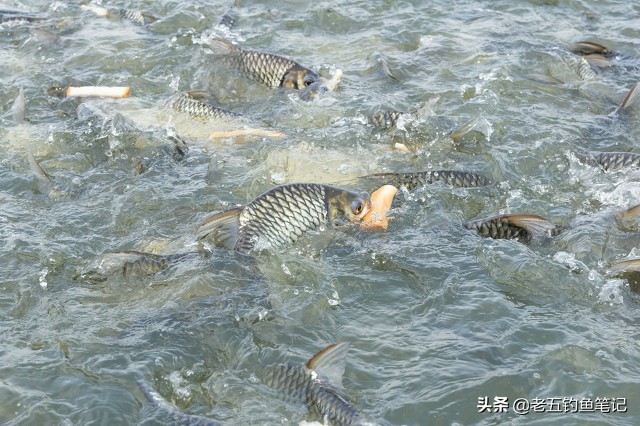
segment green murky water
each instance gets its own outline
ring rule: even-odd
[[[51,18],[40,22],[0,25],[0,422],[4,424],[164,424],[167,416],[148,403],[135,381],[139,376],[183,413],[204,416],[226,424],[297,424],[303,420],[321,420],[300,403],[288,402],[256,380],[255,369],[260,363],[302,362],[334,340],[351,342],[344,382],[346,393],[366,419],[383,424],[638,424],[640,397],[639,298],[625,281],[606,275],[612,261],[637,256],[638,229],[619,229],[611,215],[640,201],[638,169],[604,173],[575,156],[578,151],[638,151],[638,105],[613,120],[605,117],[640,78],[640,5],[622,1],[306,2],[159,2],[113,2],[106,6],[145,10],[162,19],[148,26],[98,17],[69,2],[10,1],[0,8],[27,11]],[[130,249],[167,253],[195,250],[195,227],[210,214],[247,201],[276,185],[306,180],[371,192],[377,185],[356,178],[370,172],[464,169],[488,175],[497,184],[491,189],[455,189],[438,184],[395,199],[389,231],[370,235],[350,226],[313,233],[282,251],[261,254],[253,261],[216,248],[210,257],[192,256],[153,277],[126,279],[118,275],[98,284],[73,277],[105,252]],[[338,90],[313,102],[302,102],[294,92],[263,88],[222,67],[204,40],[221,35],[246,48],[282,54],[329,77],[337,68],[345,71]],[[180,121],[161,108],[175,92],[197,89],[210,91],[218,104],[286,133],[285,139],[211,143],[206,137],[210,129]],[[561,236],[524,245],[514,241],[484,239],[460,227],[460,223],[500,213],[535,212],[569,228]],[[568,45],[579,40],[597,41],[614,50],[613,65],[586,82],[578,77]],[[118,100],[63,100],[47,96],[46,88],[56,85],[130,85],[132,97]],[[403,120],[398,131],[376,132],[366,121],[367,114],[388,109],[422,112],[419,119]],[[52,178],[53,186],[40,182],[30,170],[25,153],[32,152]],[[26,119],[18,124],[10,110],[21,86],[26,92]],[[166,133],[178,132],[190,147],[185,157],[177,156]],[[476,118],[475,130],[456,143],[447,134]],[[509,398],[506,412],[480,412],[483,397],[497,411],[502,397]],[[216,24],[230,8],[238,18],[230,29]],[[522,416],[514,411],[515,399],[526,400],[532,412]],[[91,119],[78,120],[78,105],[95,112]],[[595,414],[577,403],[599,400]],[[148,167],[141,175],[132,172],[139,158]],[[557,78],[561,83],[541,82],[534,74]],[[569,413],[553,405],[566,397]],[[404,143],[409,154],[393,148]]]

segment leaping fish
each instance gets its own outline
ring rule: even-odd
[[[382,178],[387,180],[387,183],[398,187],[405,186],[407,190],[412,191],[419,187],[437,182],[441,182],[456,187],[478,187],[491,185],[492,182],[485,176],[471,172],[451,170],[437,170],[435,171],[430,171],[406,173],[382,173],[367,175],[366,178]]]
[[[294,242],[307,231],[315,229],[328,222],[332,224],[338,219],[342,218],[352,222],[360,219],[370,210],[370,197],[368,193],[356,193],[327,185],[311,183],[296,183],[276,187],[261,195],[246,205],[221,212],[205,220],[197,229],[198,239],[211,238],[218,245],[244,253],[248,253],[256,248],[276,248]]]
[[[552,223],[543,217],[533,214],[503,214],[465,223],[463,226],[470,230],[474,230],[482,236],[497,239],[516,239],[524,243],[531,241],[534,237],[555,236],[561,232],[562,228]]]
[[[286,88],[299,90],[308,86],[317,81],[320,77],[317,73],[292,60],[278,55],[262,52],[241,49],[226,39],[218,38],[209,39],[209,44],[213,47],[218,47],[224,49],[223,61],[233,68],[240,71],[251,79],[270,87],[275,88],[280,86]]]
[[[311,408],[316,410],[332,424],[339,425],[350,425],[364,420],[346,397],[342,395],[342,376],[345,369],[347,352],[350,344],[346,342],[338,342],[330,345],[321,350],[303,365],[298,365],[289,363],[272,366],[261,372],[261,380],[268,386],[283,393],[287,399],[306,403]]]

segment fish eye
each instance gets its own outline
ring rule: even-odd
[[[305,87],[309,86],[310,85],[316,81],[316,79],[313,75],[307,74],[306,74],[303,79],[303,83]]]
[[[355,215],[357,215],[361,213],[364,207],[364,203],[359,199],[357,199],[353,201],[351,205],[352,211]]]

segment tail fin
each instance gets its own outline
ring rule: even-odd
[[[212,238],[216,245],[223,246],[229,249],[233,249],[238,238],[239,221],[239,217],[244,207],[237,207],[232,209],[221,212],[214,215],[205,220],[197,229],[197,236],[199,241],[205,238]]]
[[[346,365],[346,357],[350,344],[347,342],[336,342],[322,349],[306,362],[306,367],[314,371],[328,383],[334,386],[338,389],[342,389],[342,378]]]

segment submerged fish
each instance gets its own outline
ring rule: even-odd
[[[397,111],[379,111],[367,117],[369,121],[376,129],[384,130],[388,130],[396,126],[399,119],[404,113]]]
[[[199,92],[192,91],[185,93],[181,93],[173,97],[169,102],[169,106],[176,111],[186,114],[193,118],[206,120],[210,119],[223,120],[241,120],[244,118],[240,115],[212,105],[204,101],[203,98]]]
[[[0,23],[13,22],[35,22],[40,21],[46,19],[46,18],[41,17],[28,13],[18,11],[8,10],[0,10]]]
[[[558,235],[562,230],[562,228],[550,222],[546,219],[538,215],[530,214],[503,214],[466,223],[463,226],[468,229],[477,231],[482,236],[497,239],[517,239],[522,242],[529,242],[533,237],[553,236]]]
[[[442,182],[457,187],[478,187],[491,185],[492,182],[485,176],[471,172],[448,170],[437,170],[435,171],[429,171],[409,173],[379,173],[366,176],[367,178],[374,177],[379,177],[389,179],[387,183],[399,187],[404,186],[410,191],[422,186],[438,182]]]
[[[192,415],[184,413],[170,403],[157,392],[148,384],[141,379],[139,377],[136,382],[148,401],[152,405],[154,409],[162,412],[162,424],[167,425],[212,426],[220,426],[220,423],[208,418],[196,415]]]
[[[172,262],[197,253],[184,253],[164,255],[155,254],[136,251],[123,251],[103,254],[96,262],[85,271],[79,273],[73,278],[81,278],[93,281],[104,281],[110,276],[121,275],[127,278],[136,278],[155,274],[168,268]]]
[[[301,89],[310,85],[319,79],[319,75],[313,71],[301,65],[294,61],[281,56],[268,53],[246,50],[241,49],[229,41],[221,38],[214,38],[209,40],[210,45],[222,48],[225,52],[223,59],[229,66],[242,72],[248,77],[258,82],[273,88],[280,86],[291,89]]]
[[[295,183],[276,187],[261,195],[245,206],[231,209],[217,214],[205,220],[198,228],[197,233],[200,240],[211,236],[216,244],[244,253],[248,253],[255,248],[271,247],[275,248],[294,242],[307,231],[315,229],[328,222],[332,225],[336,219],[344,218],[351,222],[361,219],[370,208],[369,193],[356,193],[327,185],[310,183]]]
[[[303,365],[298,365],[290,363],[272,366],[264,370],[261,378],[266,385],[281,392],[289,399],[306,403],[311,408],[315,409],[322,416],[327,418],[331,424],[342,425],[350,425],[363,420],[351,403],[341,394],[342,384],[342,377],[346,363],[346,356],[350,344],[346,342],[338,342],[330,345],[321,350]]]
[[[631,166],[636,167],[640,166],[640,154],[624,152],[589,152],[587,159],[601,166],[603,170],[607,171],[612,170],[617,170],[622,168]]]
[[[596,74],[591,65],[589,61],[582,56],[579,60],[576,68],[576,72],[581,80],[591,80],[595,78]]]

